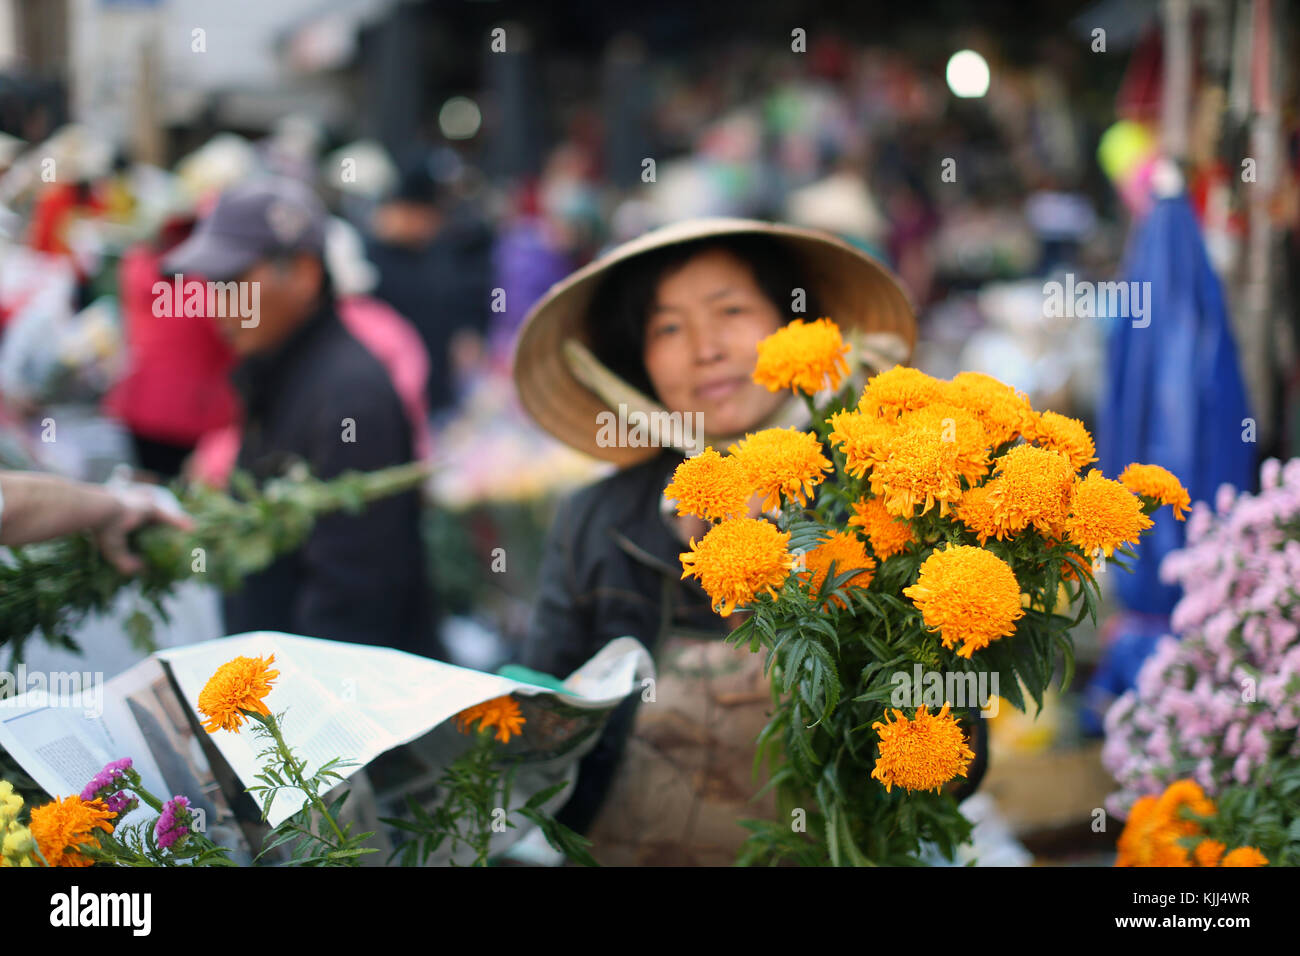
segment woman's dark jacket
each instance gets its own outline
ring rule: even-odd
[[[537,603],[520,663],[564,679],[610,641],[621,636],[634,636],[656,657],[666,634],[720,637],[726,633],[725,622],[710,609],[708,597],[693,578],[683,581],[679,554],[687,550],[661,512],[662,495],[682,457],[679,452],[666,448],[652,459],[620,471],[574,494],[561,505],[546,542],[541,564]],[[574,794],[556,818],[581,833],[589,829],[608,790],[631,728],[640,696],[634,693],[615,710],[595,747],[581,761]],[[983,726],[975,726],[973,746],[977,756],[964,791],[973,792],[983,774],[987,748],[983,744]]]

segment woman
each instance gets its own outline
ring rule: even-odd
[[[717,640],[728,628],[694,580],[683,581],[678,555],[707,529],[699,519],[677,516],[662,495],[684,453],[712,445],[718,451],[761,427],[807,425],[806,407],[791,393],[772,393],[752,381],[758,343],[797,315],[833,317],[855,348],[851,359],[877,369],[906,360],[914,343],[915,322],[906,297],[889,273],[867,255],[823,233],[749,220],[693,220],[654,231],[618,248],[554,287],[527,317],[516,348],[515,377],[523,406],[540,425],[571,446],[623,467],[561,505],[544,553],[537,605],[522,663],[564,678],[614,637],[634,635],[654,654],[660,672],[653,705],[636,710],[646,693],[617,709],[596,747],[582,760],[574,794],[559,815],[561,822],[596,839],[597,858],[606,863],[730,863],[744,834],[735,818],[758,815],[748,800],[758,788],[750,779],[754,739],[765,722],[761,655],[745,655]],[[676,448],[611,443],[611,434],[634,436],[637,417],[666,412],[682,420]],[[636,751],[616,781],[614,773],[627,746]],[[626,427],[609,428],[610,413],[627,417]],[[702,422],[702,441],[685,422]],[[609,795],[599,828],[591,828]],[[649,762],[664,768],[657,780]]]

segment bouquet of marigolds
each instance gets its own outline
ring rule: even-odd
[[[720,615],[749,612],[728,640],[765,654],[775,712],[759,738],[754,770],[767,763],[783,819],[744,822],[751,831],[741,863],[913,865],[934,848],[949,858],[971,832],[951,792],[977,757],[970,743],[979,711],[999,696],[1024,711],[1027,697],[1039,706],[1061,658],[1063,687],[1074,668],[1070,630],[1095,610],[1099,592],[1094,574],[1128,555],[1162,503],[1181,515],[1189,496],[1174,476],[1157,466],[1133,464],[1115,481],[1088,467],[1095,460],[1093,440],[1080,421],[1033,409],[1024,395],[986,375],[965,372],[946,382],[902,366],[871,377],[859,396],[846,387],[848,346],[831,320],[795,321],[760,343],[754,379],[773,391],[790,388],[804,396],[812,417],[811,431],[775,428],[750,434],[722,454],[710,448],[682,463],[664,493],[679,509],[715,523],[681,558],[685,576],[696,577]],[[764,517],[749,517],[753,497],[761,498]]]

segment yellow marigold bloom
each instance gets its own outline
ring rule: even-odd
[[[271,713],[262,700],[272,689],[271,684],[279,675],[278,671],[268,669],[275,659],[273,653],[269,659],[238,657],[222,665],[208,681],[199,695],[198,709],[207,719],[204,726],[208,733],[214,733],[219,729],[231,730],[237,733],[246,716],[245,712],[257,713],[266,716]]]
[[[867,554],[861,540],[852,532],[835,532],[804,555],[805,566],[809,575],[808,585],[810,593],[816,595],[826,578],[833,562],[836,577],[854,568],[862,569],[860,573],[847,580],[848,585],[865,588],[870,585],[876,565],[875,560]],[[836,595],[830,601],[844,608],[847,604]]]
[[[1186,779],[1172,782],[1160,796],[1145,796],[1135,803],[1118,842],[1116,866],[1174,866],[1185,867],[1192,866],[1192,858],[1180,840],[1201,834],[1201,826],[1196,820],[1188,818],[1184,812],[1203,817],[1214,816],[1215,806],[1195,781]],[[1203,852],[1211,853],[1212,848]]]
[[[974,485],[988,474],[989,466],[989,443],[984,427],[973,413],[963,408],[943,402],[937,402],[901,415],[898,423],[900,431],[913,430],[935,437],[941,442],[955,445],[955,463],[959,474],[966,478],[969,484]]]
[[[974,756],[959,725],[949,714],[949,704],[945,703],[939,714],[929,714],[925,705],[921,705],[911,721],[895,708],[893,722],[874,722],[871,729],[878,731],[880,754],[870,777],[882,781],[889,793],[895,784],[909,791],[940,790],[943,785],[958,776],[966,776],[968,767]]]
[[[698,544],[691,538],[691,551],[679,555],[684,569],[682,577],[695,576],[711,599],[712,606],[724,617],[729,616],[737,605],[748,604],[760,591],[776,597],[775,589],[784,583],[795,560],[788,550],[790,534],[779,530],[765,519],[738,518],[723,522],[709,531]]]
[[[751,434],[729,448],[730,454],[736,458],[742,470],[749,488],[764,495],[763,510],[779,507],[782,495],[788,500],[796,500],[802,506],[807,504],[807,495],[826,478],[823,473],[833,469],[832,463],[824,456],[821,442],[815,433],[790,428],[770,428]]]
[[[838,326],[826,317],[809,323],[796,319],[758,343],[758,358],[752,378],[755,382],[774,392],[789,388],[813,394],[827,388],[837,389],[849,372],[845,356],[850,348],[843,340]]]
[[[1142,501],[1119,482],[1105,478],[1094,468],[1084,479],[1076,481],[1070,505],[1070,513],[1064,525],[1065,534],[1088,555],[1094,555],[1098,548],[1109,558],[1115,549],[1125,543],[1137,544],[1142,532],[1153,525],[1152,520],[1142,512]]]
[[[937,503],[942,517],[961,496],[959,448],[956,442],[944,440],[941,431],[922,422],[913,422],[914,427],[898,427],[892,436],[880,444],[881,457],[875,462],[870,475],[871,492],[884,500],[886,509],[892,514],[909,519],[915,516],[917,504],[921,506],[920,514],[925,514]]]
[[[675,470],[672,482],[664,489],[664,498],[677,501],[677,515],[694,515],[711,521],[747,513],[749,500],[753,490],[739,461],[732,457],[723,457],[710,446],[701,453],[686,459]]]
[[[917,410],[930,404],[944,400],[946,383],[911,367],[897,365],[869,379],[859,401],[858,410],[866,415],[893,418],[904,412]]]
[[[496,739],[503,744],[508,742],[512,735],[519,736],[526,721],[521,712],[518,703],[508,694],[478,704],[464,710],[456,715],[455,719],[458,729],[465,734],[474,722],[479,721],[479,730],[497,728]]]
[[[992,479],[984,484],[967,490],[963,494],[957,506],[956,517],[964,526],[977,535],[978,541],[982,546],[991,536],[1001,540],[1007,532],[998,525],[995,514],[994,501],[1001,495],[1000,486],[1000,479]]]
[[[991,446],[996,447],[1018,438],[1033,412],[1028,398],[1013,388],[986,374],[967,371],[956,375],[946,387],[947,401],[969,408],[984,424]]]
[[[1032,525],[1044,534],[1058,535],[1069,511],[1070,497],[1075,478],[1074,472],[1065,456],[1058,452],[1030,445],[1017,445],[995,461],[994,471],[1001,479],[989,494],[999,538],[1004,534],[1015,534]]]
[[[934,551],[921,565],[917,582],[902,591],[921,610],[927,629],[940,634],[944,646],[950,649],[961,643],[955,653],[969,659],[975,651],[987,647],[992,641],[1014,633],[1014,622],[1025,615],[1020,600],[1020,587],[1010,566],[992,553],[980,547],[951,545],[942,551]]]
[[[1212,839],[1206,838],[1197,845],[1193,853],[1195,864],[1201,867],[1218,867],[1226,848],[1225,844]]]
[[[1240,847],[1228,852],[1223,858],[1220,864],[1221,867],[1260,867],[1269,865],[1269,859],[1255,847]]]
[[[1191,505],[1189,492],[1172,473],[1160,466],[1132,463],[1119,475],[1119,481],[1132,492],[1142,497],[1152,499],[1163,505],[1170,505],[1177,520],[1185,520],[1185,512]]]
[[[113,832],[113,827],[108,821],[116,816],[101,800],[83,801],[77,794],[60,800],[56,799],[32,810],[29,829],[46,861],[53,867],[85,867],[93,865],[93,860],[78,852],[83,848],[98,848],[100,845],[94,831]]]
[[[897,425],[892,421],[853,411],[840,411],[830,417],[831,432],[828,439],[844,452],[846,460],[846,471],[855,477],[861,478],[885,457],[884,444],[897,432]]]
[[[1078,471],[1097,460],[1094,441],[1082,421],[1064,416],[1052,411],[1028,414],[1023,434],[1026,440],[1063,454],[1069,461],[1073,470]]]
[[[847,525],[861,527],[876,557],[881,561],[901,552],[915,540],[911,525],[892,516],[880,498],[866,497],[853,504],[854,515],[848,519]]]

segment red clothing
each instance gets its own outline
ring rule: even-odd
[[[204,434],[230,425],[237,417],[237,398],[227,378],[236,358],[210,318],[178,315],[154,316],[154,283],[166,280],[171,297],[171,279],[159,276],[159,266],[163,253],[150,246],[136,246],[124,255],[119,270],[119,298],[129,356],[128,372],[105,399],[105,410],[142,438],[179,445],[194,445]]]

